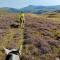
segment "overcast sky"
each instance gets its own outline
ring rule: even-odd
[[[0,0],[0,7],[9,7],[18,8],[22,8],[29,5],[39,5],[40,6],[41,5],[46,6],[59,5],[60,5],[60,0]]]

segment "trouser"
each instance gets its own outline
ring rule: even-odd
[[[24,26],[24,19],[22,18],[20,18],[20,27],[23,28]]]

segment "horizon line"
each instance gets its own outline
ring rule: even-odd
[[[60,6],[60,5],[30,5],[23,7],[19,8],[15,7],[10,7],[6,6],[0,7],[1,8],[11,8],[20,9],[30,6],[41,6],[48,7],[52,6],[50,7],[55,6]]]

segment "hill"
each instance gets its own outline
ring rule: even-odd
[[[29,6],[19,9],[14,8],[4,7],[0,8],[0,11],[3,11],[13,13],[19,13],[20,11],[24,11],[26,13],[31,13],[40,14],[48,12],[51,12],[56,11],[54,12],[59,11],[60,11],[60,5],[54,6],[41,6],[29,5]]]
[[[25,19],[26,17],[24,30],[19,27],[19,22],[17,18],[18,18],[18,14],[14,13],[11,13],[7,14],[7,13],[4,15],[5,14],[1,15],[0,13],[0,60],[4,60],[3,56],[4,58],[5,56],[4,51],[2,47],[3,46],[7,48],[19,48],[20,45],[22,40],[24,40],[23,45],[24,46],[23,49],[23,57],[22,55],[23,59],[24,60],[55,60],[58,55],[59,58],[60,54],[60,13],[52,12],[53,13],[48,13],[39,15],[30,13],[25,14]]]
[[[22,11],[23,11],[27,13],[34,13],[39,14],[49,12],[53,11],[57,11],[60,10],[60,5],[54,6],[38,6],[30,5],[26,7],[25,7],[19,10]]]
[[[15,8],[3,7],[1,9],[0,7],[0,12],[5,12],[14,13],[18,13],[19,11],[19,10]]]
[[[29,56],[27,56],[28,58],[28,60],[30,59],[33,60],[55,60],[58,55],[59,58],[60,54],[60,16],[59,18],[60,14],[60,13],[56,13],[52,12],[53,13],[49,13],[40,15],[30,14],[26,15],[25,31],[25,43],[24,43],[26,47],[26,50],[27,48],[29,52],[27,52]]]

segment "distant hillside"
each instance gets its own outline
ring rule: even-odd
[[[60,5],[54,6],[39,6],[29,5],[29,6],[19,9],[12,8],[6,7],[0,8],[0,11],[11,12],[15,13],[19,13],[20,11],[24,11],[26,13],[34,13],[39,14],[49,12],[53,11],[58,12],[60,11]]]
[[[1,9],[0,7],[0,11],[4,12],[8,12],[13,13],[11,12],[15,13],[18,13],[19,11],[19,10],[14,8],[2,7]]]
[[[60,10],[60,5],[54,6],[35,6],[32,5],[25,7],[19,10],[22,11],[23,11],[27,13],[30,12],[28,13],[32,12],[30,13],[35,13],[39,14],[52,11]]]

